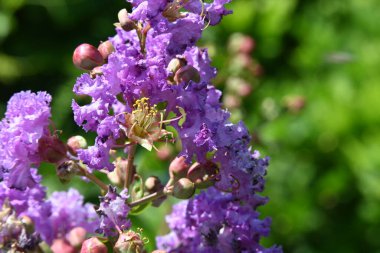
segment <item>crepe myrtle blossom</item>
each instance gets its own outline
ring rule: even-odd
[[[87,72],[78,77],[72,91],[77,95],[72,101],[74,121],[87,132],[95,132],[96,138],[89,147],[86,138],[81,136],[73,136],[65,144],[51,125],[50,95],[45,92],[34,93],[30,91],[17,93],[10,99],[5,116],[0,123],[0,191],[0,247],[8,249],[39,250],[40,242],[48,244],[55,253],[60,252],[65,248],[67,252],[106,252],[108,248],[113,248],[115,252],[143,252],[145,240],[142,234],[131,230],[129,215],[136,215],[151,203],[153,207],[159,207],[169,196],[185,200],[173,207],[173,213],[166,217],[171,233],[157,238],[158,252],[281,252],[281,248],[276,246],[266,249],[260,245],[260,238],[269,234],[270,218],[260,219],[257,208],[266,203],[268,199],[258,194],[263,190],[269,158],[261,158],[259,152],[252,150],[250,134],[242,121],[236,124],[230,123],[230,114],[220,102],[222,93],[211,84],[217,73],[210,60],[207,49],[196,47],[197,43],[206,27],[217,25],[225,15],[233,13],[225,7],[229,0],[215,0],[207,3],[197,0],[128,0],[132,6],[131,13],[124,9],[117,14],[116,34],[96,47],[85,43],[78,46],[73,55],[73,62],[75,66]],[[180,141],[180,149],[168,168],[169,180],[165,185],[156,177],[150,176],[145,181],[134,161],[136,151],[157,151],[158,141],[169,144]],[[53,192],[48,198],[37,169],[42,162],[54,164],[59,181],[67,183],[75,176],[80,176],[100,187],[100,195],[97,207],[84,201],[83,196],[76,190],[70,189],[66,192]],[[100,173],[107,174],[115,186],[106,184],[96,176]],[[86,234],[92,236],[86,241]]]

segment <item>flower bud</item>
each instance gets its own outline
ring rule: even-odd
[[[169,173],[171,178],[173,178],[178,179],[186,176],[189,166],[186,162],[186,158],[183,156],[179,156],[181,157],[176,157],[171,163],[169,167]]]
[[[173,191],[173,196],[179,199],[188,199],[194,195],[195,189],[194,183],[187,178],[181,178],[174,184]]]
[[[87,146],[87,142],[85,138],[81,136],[77,135],[77,136],[70,137],[67,142],[67,144],[69,148],[70,153],[71,153],[74,155],[76,155],[78,149],[85,149]]]
[[[95,236],[84,241],[82,245],[80,253],[106,253],[108,252],[107,247],[97,238]]]
[[[62,239],[55,239],[52,244],[51,249],[53,253],[75,253],[76,251],[74,247],[69,244],[66,240]]]
[[[107,61],[110,54],[112,54],[115,50],[113,45],[111,41],[107,40],[108,41],[103,42],[98,46],[98,50],[102,56],[105,62],[106,61]]]
[[[183,58],[173,58],[169,63],[167,69],[167,71],[172,73],[173,75],[182,67],[186,66],[187,64],[186,60]]]
[[[149,193],[153,193],[163,188],[163,186],[159,178],[154,176],[150,176],[152,177],[148,177],[145,181],[145,188]]]
[[[143,252],[144,248],[144,242],[141,240],[140,235],[131,230],[120,234],[120,235],[115,245],[114,246],[114,252],[119,253],[139,253]]]
[[[87,232],[83,227],[75,227],[70,231],[66,237],[67,241],[74,247],[78,249],[79,249],[83,242],[85,241]]]
[[[136,29],[136,25],[134,21],[129,18],[129,15],[127,10],[125,9],[123,9],[118,12],[118,18],[120,27],[125,31],[130,31],[134,29]]]
[[[98,49],[93,46],[89,44],[80,44],[75,50],[73,56],[73,62],[76,67],[80,69],[87,70],[91,70],[97,66],[99,66],[103,64],[104,63],[103,58],[101,54],[98,50]]]
[[[157,153],[157,155],[158,159],[159,159],[163,161],[168,160],[172,154],[172,148],[168,145],[162,145],[164,146],[159,147]]]
[[[32,234],[34,232],[35,228],[33,220],[29,217],[25,215],[20,218],[21,222],[23,225],[25,229],[28,234]]]
[[[58,163],[60,162],[66,157],[67,147],[57,136],[44,136],[39,139],[38,144],[38,151],[43,161],[51,163]]]
[[[70,181],[74,175],[81,175],[81,172],[78,166],[74,161],[69,160],[62,163],[58,166],[57,165],[56,172],[58,177],[62,183],[66,183]]]
[[[175,73],[174,80],[177,84],[184,82],[186,83],[190,81],[190,80],[195,82],[198,83],[200,82],[200,75],[197,69],[190,65],[187,65],[182,67]]]
[[[207,188],[215,183],[215,177],[218,173],[218,168],[216,164],[212,162],[209,161],[204,164],[194,163],[190,168],[187,174],[187,178],[191,180],[195,185],[198,189],[203,189]]]

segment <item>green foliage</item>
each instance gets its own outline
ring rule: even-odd
[[[272,157],[265,194],[270,196],[270,202],[259,211],[273,217],[272,232],[266,243],[277,243],[283,245],[285,252],[379,252],[380,214],[380,70],[380,31],[377,25],[380,19],[377,0],[316,0],[312,1],[292,0],[236,0],[230,6],[235,14],[225,18],[220,27],[209,27],[202,43],[210,48],[215,65],[222,76],[243,75],[230,65],[233,60],[233,55],[226,54],[226,44],[232,33],[240,32],[253,37],[258,42],[252,56],[263,66],[264,74],[259,80],[248,79],[254,84],[254,92],[242,102],[240,116],[255,134],[253,147]],[[88,0],[21,1],[3,0],[0,4],[0,85],[2,89],[0,111],[5,111],[5,103],[14,92],[24,89],[46,90],[54,95],[53,112],[57,129],[64,129],[63,138],[82,133],[74,124],[70,107],[73,83],[80,71],[74,69],[71,62],[71,53],[78,44],[85,42],[95,44],[113,34],[112,23],[116,21],[116,12],[126,5],[124,1]],[[155,235],[168,232],[163,217],[170,209],[173,198],[158,209],[150,206],[139,215],[132,218],[135,227],[144,228],[143,235],[149,238],[149,248],[153,249]],[[154,152],[148,153],[141,149],[136,161],[145,178],[153,173],[166,183],[168,162],[159,161]],[[64,188],[54,176],[54,168],[45,166],[42,170],[50,191]],[[303,96],[306,100],[306,106],[297,113],[286,108],[286,99],[290,96]],[[90,191],[86,183],[76,180],[74,186],[79,187],[89,200],[96,202],[97,192]],[[225,80],[221,78],[215,81],[222,89]]]

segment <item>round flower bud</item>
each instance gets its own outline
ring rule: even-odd
[[[108,41],[103,42],[98,46],[98,50],[102,56],[105,62],[108,58],[110,54],[112,54],[115,50],[111,41],[107,40]]]
[[[188,199],[192,197],[195,191],[195,188],[194,183],[187,178],[181,178],[174,184],[173,191],[173,196],[179,199]]]
[[[134,21],[129,18],[129,15],[127,10],[125,9],[123,9],[118,12],[118,16],[119,24],[122,29],[126,31],[130,31],[136,28],[136,25]]]
[[[29,217],[24,215],[25,216],[22,216],[20,220],[23,225],[25,229],[28,234],[32,234],[34,232],[35,228],[33,220]]]
[[[148,177],[145,181],[145,188],[149,193],[153,193],[163,188],[163,186],[159,178],[154,176],[150,176],[152,177]]]
[[[38,144],[38,151],[43,161],[51,163],[59,163],[64,159],[66,158],[67,146],[56,136],[44,136],[39,139]]]
[[[66,237],[67,241],[74,247],[79,249],[83,242],[85,241],[87,232],[83,227],[75,227],[70,231]]]
[[[76,251],[77,250],[66,241],[67,240],[61,239],[55,239],[52,244],[51,249],[53,253],[75,253]]]
[[[62,163],[58,166],[57,165],[56,172],[58,177],[62,183],[66,183],[70,181],[73,176],[77,175],[81,175],[81,172],[78,166],[74,161],[69,160]]]
[[[108,252],[107,247],[97,238],[95,236],[84,241],[82,245],[80,253],[106,253]]]
[[[73,62],[76,67],[80,69],[87,70],[91,70],[97,66],[101,66],[104,62],[103,58],[101,54],[98,50],[98,49],[93,46],[89,44],[80,44],[75,50],[73,56]]]
[[[167,71],[173,73],[173,75],[182,67],[186,66],[187,64],[186,60],[183,58],[173,58],[169,63],[167,69]]]
[[[204,164],[194,163],[190,168],[187,174],[187,178],[191,180],[195,185],[198,189],[203,189],[207,188],[211,186],[215,183],[214,179],[218,172],[218,168],[216,164],[210,161]]]
[[[71,153],[74,155],[76,155],[78,149],[83,149],[87,148],[87,142],[85,138],[81,136],[77,135],[77,136],[70,137],[67,142],[67,144],[69,148],[70,153]]]
[[[171,178],[173,178],[178,179],[186,176],[189,166],[186,162],[186,158],[183,156],[179,156],[181,157],[176,157],[171,163],[169,167],[169,173]]]
[[[172,148],[168,145],[164,145],[160,147],[159,146],[157,153],[157,155],[158,159],[162,160],[165,161],[163,160],[168,160],[172,154]]]
[[[200,75],[197,69],[190,65],[185,65],[187,66],[182,67],[175,73],[174,80],[177,84],[184,82],[186,83],[190,81],[190,80],[195,82],[198,83],[200,82]]]
[[[130,230],[121,234],[120,235],[115,245],[114,246],[114,252],[119,253],[139,253],[144,251],[144,242],[141,240],[140,235]]]

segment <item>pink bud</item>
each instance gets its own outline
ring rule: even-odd
[[[70,231],[66,237],[67,241],[74,247],[76,248],[80,248],[80,247],[85,240],[87,231],[82,227],[76,227]]]
[[[78,149],[84,149],[87,147],[87,143],[85,138],[81,136],[77,135],[79,136],[75,136],[71,137],[67,140],[67,144],[69,148],[69,151],[74,155],[76,155]]]
[[[164,145],[160,147],[159,146],[157,153],[157,155],[158,159],[162,160],[165,161],[163,160],[168,160],[172,154],[172,148],[168,145]]]
[[[65,144],[56,136],[44,136],[39,139],[38,144],[38,151],[40,155],[44,162],[45,161],[51,163],[60,163],[66,156],[67,148]]]
[[[102,56],[106,62],[110,54],[112,54],[115,50],[111,41],[107,40],[108,41],[103,42],[99,45],[98,50]]]
[[[106,253],[108,252],[107,248],[98,238],[94,237],[90,238],[83,242],[82,247],[80,253]]]
[[[186,162],[186,158],[183,156],[179,156],[181,157],[176,157],[171,163],[169,167],[169,173],[171,178],[177,178],[185,177],[187,173],[189,166]]]
[[[98,49],[91,45],[86,43],[78,46],[75,50],[73,56],[73,62],[76,67],[80,69],[87,70],[91,70],[97,66],[101,66],[104,62],[103,58],[101,54],[98,50]]]
[[[152,253],[168,253],[166,251],[162,250],[156,250],[152,251]]]
[[[52,252],[55,253],[76,253],[76,251],[74,247],[69,244],[66,240],[62,239],[58,239],[54,240],[52,245],[51,248]]]

